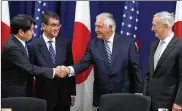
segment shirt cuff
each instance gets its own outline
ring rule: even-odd
[[[68,66],[70,69],[70,75],[69,73],[68,77],[75,76],[74,68],[72,66]]]
[[[55,75],[55,68],[53,68],[53,79]]]

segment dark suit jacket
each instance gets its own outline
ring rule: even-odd
[[[90,41],[86,50],[86,52],[82,60],[77,64],[73,66],[74,70],[76,74],[81,72],[88,68],[91,64],[94,64],[94,79],[95,77],[94,83],[93,104],[95,106],[99,106],[100,96],[107,93],[129,93],[140,92],[142,91],[141,82],[142,81],[141,68],[139,57],[134,41],[127,37],[122,37],[115,33],[113,43],[113,47],[111,61],[111,68],[109,65],[107,54],[103,40],[96,38]]]
[[[182,105],[182,41],[178,38],[174,36],[164,51],[160,58],[155,71],[154,70],[154,54],[158,45],[159,41],[159,40],[153,43],[151,46],[150,54],[149,59],[149,65],[145,82],[144,90],[144,94],[150,96],[152,100],[152,107],[154,111],[157,111],[158,108],[167,108],[171,111],[172,105],[174,103]]]
[[[55,105],[57,104],[58,99],[60,99],[62,100],[62,104],[69,105],[70,105],[71,101],[71,95],[75,95],[76,94],[75,83],[75,77],[68,78],[70,77],[62,78],[55,78],[51,80],[46,78],[42,76],[36,76],[36,83],[35,88],[36,97],[46,99],[48,103],[48,104]],[[31,60],[35,65],[40,66],[54,68],[59,65],[61,66],[62,65],[68,66],[73,64],[73,61],[71,49],[71,45],[65,40],[60,37],[56,37],[56,64],[54,65],[52,61],[51,57],[43,37],[40,37],[40,39],[33,41],[28,45],[30,54],[31,56]]]
[[[2,53],[1,57],[2,63],[2,97],[17,96],[26,96],[25,93],[26,84],[28,76],[31,75],[40,75],[44,76],[49,79],[52,79],[53,77],[53,69],[51,68],[39,67],[32,64],[30,64],[29,59],[26,54],[25,48],[24,47],[20,41],[13,35],[11,35],[7,40],[2,49]]]

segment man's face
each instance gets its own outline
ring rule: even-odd
[[[95,31],[97,35],[97,38],[105,40],[108,36],[109,33],[111,29],[108,29],[110,28],[105,25],[104,24],[104,20],[105,19],[101,18],[97,20],[95,24]]]
[[[156,37],[160,39],[163,38],[164,38],[165,31],[166,27],[166,25],[161,23],[157,17],[154,17],[152,23],[152,29],[150,30],[154,31]]]
[[[54,18],[52,18],[50,17],[47,24],[43,24],[42,27],[45,35],[51,38],[59,36],[58,35],[60,30],[61,24],[60,26],[60,21]]]
[[[25,32],[22,31],[22,34],[21,39],[25,41],[26,41],[30,40],[33,36],[34,32],[34,24],[32,24],[31,28]]]

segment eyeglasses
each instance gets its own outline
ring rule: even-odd
[[[58,28],[62,27],[61,26],[61,24],[45,24],[52,27],[53,28],[57,27]]]

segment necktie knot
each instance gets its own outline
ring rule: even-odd
[[[159,44],[162,45],[166,42],[161,40]]]
[[[105,39],[105,43],[108,44],[109,44],[110,41],[106,40]]]
[[[52,41],[53,42],[51,39],[50,41],[47,42],[52,45]]]

